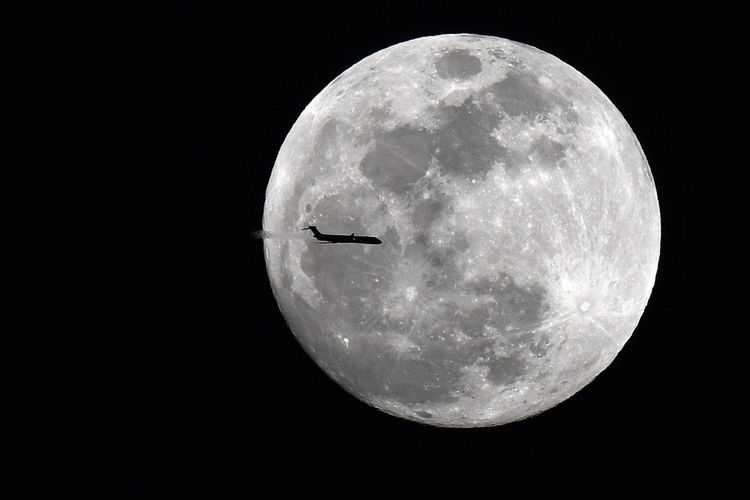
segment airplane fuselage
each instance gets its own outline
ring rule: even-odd
[[[346,243],[363,244],[378,245],[383,243],[379,238],[372,236],[366,236],[356,235],[353,233],[349,235],[323,233],[317,230],[316,226],[310,226],[302,229],[307,230],[311,230],[315,238],[321,242],[332,243]]]

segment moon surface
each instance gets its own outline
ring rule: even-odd
[[[262,227],[270,234],[292,234],[312,223],[324,232],[378,236],[383,245],[320,244],[311,238],[271,237],[264,240],[265,259],[273,292],[287,323],[303,348],[332,379],[358,398],[392,415],[431,425],[457,427],[500,425],[545,411],[579,391],[609,365],[636,328],[654,284],[659,255],[660,217],[656,191],[648,163],[633,132],[617,109],[591,81],[556,57],[527,45],[495,37],[471,35],[442,35],[416,39],[389,47],[358,62],[325,87],[302,112],[281,147],[267,189]]]

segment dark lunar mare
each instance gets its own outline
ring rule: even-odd
[[[416,128],[410,125],[402,125],[388,131],[375,125],[373,129],[373,146],[360,163],[361,172],[377,187],[387,189],[399,195],[406,195],[412,191],[429,167],[432,160],[436,160],[441,173],[467,180],[482,181],[497,163],[507,170],[513,170],[528,162],[529,155],[536,155],[539,166],[562,167],[567,146],[546,136],[539,138],[528,151],[513,150],[503,145],[503,138],[497,139],[492,135],[504,118],[504,114],[530,123],[536,120],[545,120],[555,109],[560,109],[569,123],[575,122],[578,115],[571,101],[557,92],[544,89],[536,79],[521,71],[513,71],[506,78],[476,91],[474,96],[457,105],[442,104],[427,111],[437,125],[434,129]]]

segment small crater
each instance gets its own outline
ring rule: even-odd
[[[542,334],[538,339],[529,346],[529,349],[533,356],[538,357],[543,357],[547,352],[551,343],[549,336]]]
[[[429,412],[425,411],[418,411],[417,410],[416,415],[423,418],[428,418],[426,419],[432,418],[433,415]]]
[[[438,75],[442,78],[447,79],[467,79],[481,72],[482,68],[482,63],[478,58],[470,54],[469,51],[460,49],[453,50],[443,55],[437,60],[435,64]]]
[[[305,209],[306,213],[310,213],[312,209],[312,208],[311,204],[307,203]]]

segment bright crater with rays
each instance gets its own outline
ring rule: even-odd
[[[621,114],[598,88],[569,65],[533,47],[499,38],[470,35],[441,35],[398,44],[363,59],[334,80],[305,108],[282,145],[268,185],[263,229],[286,234],[313,223],[325,232],[375,235],[384,241],[382,245],[322,245],[313,240],[270,238],[264,241],[268,273],[275,296],[289,327],[307,352],[332,379],[362,400],[393,415],[433,425],[462,427],[499,425],[541,412],[572,396],[608,366],[634,331],[653,287],[659,255],[660,217],[654,182],[639,143]]]

